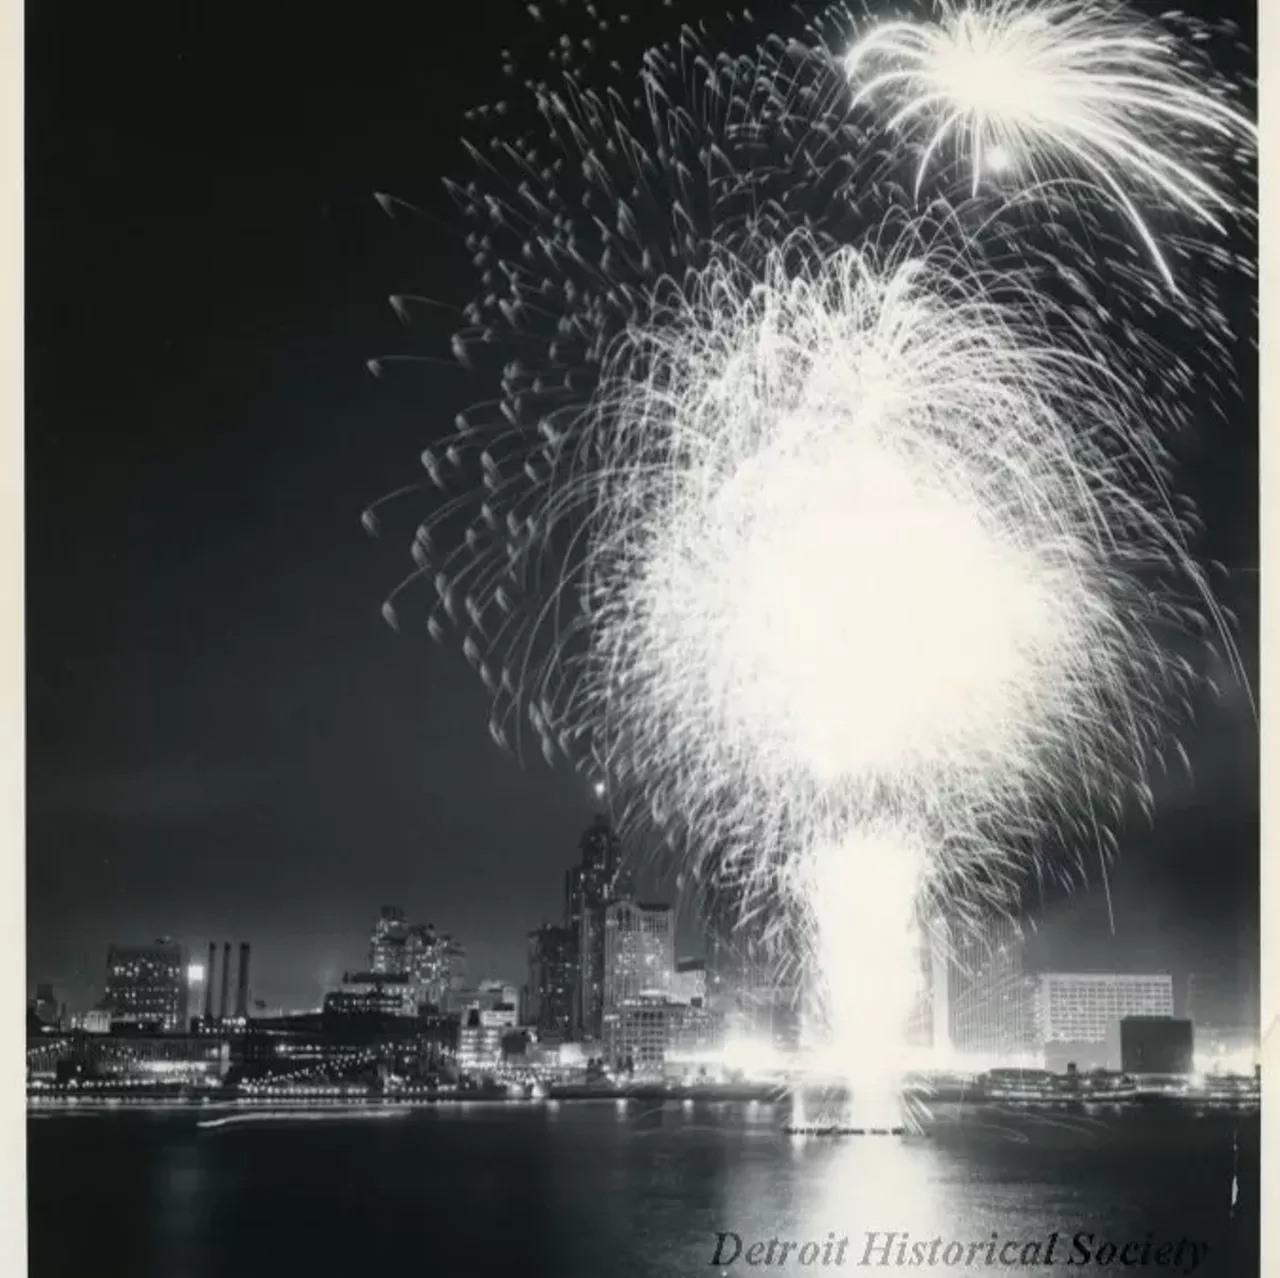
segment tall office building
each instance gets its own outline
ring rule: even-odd
[[[410,922],[401,908],[384,905],[374,926],[369,949],[369,971],[381,975],[406,977],[413,996],[419,1005],[427,1005],[439,1009],[446,1003],[450,989],[461,982],[465,974],[465,949],[447,933],[437,932],[433,924],[415,924]]]
[[[158,1025],[167,1032],[185,1028],[188,1012],[188,987],[185,956],[181,945],[167,939],[161,939],[149,946],[126,947],[110,946],[107,958],[106,1000],[113,1022]]]
[[[369,948],[369,970],[374,973],[404,975],[408,972],[408,945],[409,929],[403,910],[394,906],[383,906],[374,927]]]
[[[580,930],[582,917],[584,894],[584,869],[581,863],[570,866],[565,872],[564,895],[564,926],[576,936]]]
[[[1024,1061],[1033,1048],[1032,1005],[1033,985],[1024,972],[1024,941],[1016,924],[1007,917],[996,916],[980,929],[969,928],[950,937],[947,987],[949,1044],[960,1057],[976,1057],[1009,1066]]]
[[[1080,1068],[1121,1068],[1120,1022],[1129,1017],[1172,1017],[1174,1010],[1172,977],[1167,974],[1092,974],[1046,973],[1037,978],[1033,1018],[1036,1041],[1043,1048],[1046,1066],[1057,1069],[1072,1061]]]
[[[621,843],[607,816],[599,813],[580,841],[581,901],[578,935],[578,969],[576,1021],[577,1029],[584,1037],[599,1038],[603,1025],[605,969],[605,910],[618,893],[621,862]]]
[[[633,1002],[642,997],[667,997],[671,992],[675,968],[674,947],[674,917],[672,907],[664,904],[648,904],[623,900],[612,903],[605,910],[604,1008],[608,1010]]]
[[[466,956],[464,947],[447,933],[437,932],[432,924],[417,924],[409,927],[405,943],[406,969],[419,1005],[427,1005],[438,1010],[445,1007],[451,990],[459,986],[465,978]]]
[[[525,1019],[545,1034],[566,1036],[571,1032],[573,1016],[573,997],[577,956],[576,937],[567,927],[546,924],[528,934],[528,1002]]]

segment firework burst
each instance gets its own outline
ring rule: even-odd
[[[613,770],[642,773],[661,810],[691,818],[696,843],[731,833],[755,875],[773,873],[763,849],[796,846],[779,828],[838,840],[857,815],[881,809],[923,815],[950,840],[997,812],[1029,821],[1047,796],[1064,796],[1073,777],[1097,795],[1105,777],[1137,780],[1159,730],[1162,689],[1185,673],[1165,659],[1157,634],[1184,621],[1182,600],[1143,578],[1149,563],[1178,567],[1193,591],[1203,588],[1166,493],[1158,443],[1126,392],[1087,349],[1044,342],[1041,305],[1017,293],[1014,281],[990,280],[936,249],[914,257],[910,238],[884,254],[816,253],[803,242],[780,247],[759,275],[721,260],[669,305],[663,322],[632,336],[615,352],[577,466],[558,486],[591,512],[584,608],[592,632],[579,671],[539,699],[560,722],[591,722]]]
[[[1225,234],[1225,223],[1245,212],[1233,193],[1256,145],[1256,125],[1230,100],[1226,84],[1188,61],[1188,44],[1120,4],[1096,0],[980,0],[962,5],[940,0],[935,21],[880,23],[856,40],[844,63],[860,101],[883,98],[895,104],[890,126],[921,134],[916,183],[918,193],[931,163],[953,142],[969,172],[975,197],[986,174],[996,182],[1033,190],[1083,184],[1082,204],[1104,201],[1120,208],[1171,289],[1177,285],[1156,234],[1139,207],[1149,197]],[[1223,169],[1236,168],[1234,182]]]

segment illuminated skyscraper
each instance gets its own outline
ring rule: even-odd
[[[643,997],[668,997],[672,987],[675,966],[673,909],[668,905],[617,901],[605,908],[604,1010],[620,1007]]]
[[[618,893],[621,856],[621,843],[606,814],[598,814],[580,841],[581,907],[578,934],[578,980],[576,1021],[579,1032],[586,1037],[599,1038],[603,1025],[605,964],[605,910]],[[576,880],[570,878],[570,900],[576,900]]]
[[[426,1004],[438,1010],[444,1008],[448,999],[449,991],[461,983],[465,976],[466,960],[464,947],[448,934],[437,932],[432,924],[410,925],[405,942],[406,969],[419,1004]]]
[[[149,946],[130,947],[110,946],[107,959],[106,1001],[114,1022],[157,1025],[166,1031],[175,1031],[185,1027],[188,1011],[187,965],[182,946],[168,939],[162,939]]]
[[[565,1036],[571,1031],[577,955],[576,937],[567,927],[544,925],[528,934],[528,961],[529,967],[527,1020],[545,1033]]]
[[[394,906],[383,906],[373,931],[369,952],[369,970],[376,973],[403,975],[408,973],[409,960],[407,950],[409,930],[403,910]]]
[[[1010,1065],[1021,1062],[1033,1048],[1031,1016],[1032,985],[1024,972],[1024,941],[1016,924],[1009,918],[995,915],[982,929],[966,929],[951,938],[948,988],[950,1044],[959,1056],[980,1057]]]

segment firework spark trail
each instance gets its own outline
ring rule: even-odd
[[[1023,183],[1020,201],[983,189],[915,211],[913,187],[933,153],[881,141],[848,82],[849,10],[826,9],[798,41],[751,36],[747,53],[709,52],[705,34],[685,29],[629,72],[613,60],[593,86],[572,42],[553,45],[550,72],[522,86],[541,123],[512,137],[504,104],[475,112],[477,178],[450,190],[473,226],[466,242],[482,285],[453,344],[458,360],[494,378],[498,393],[422,459],[446,499],[417,531],[412,578],[432,580],[440,607],[427,624],[438,639],[452,626],[494,698],[494,740],[518,749],[527,723],[546,753],[605,768],[693,864],[792,920],[791,961],[827,970],[815,996],[837,1041],[855,1024],[899,1020],[913,981],[887,981],[892,997],[849,995],[840,975],[906,938],[903,910],[1004,904],[1018,887],[1022,851],[1055,820],[1102,836],[1158,754],[1166,712],[1195,672],[1161,647],[1167,634],[1205,629],[1212,596],[1186,550],[1194,516],[1169,492],[1163,438],[1197,403],[1188,391],[1224,366],[1226,318],[1213,282],[1238,268],[1229,251],[1164,234],[1162,263],[1193,248],[1211,268],[1179,283],[1198,291],[1183,313],[1205,336],[1196,359],[1153,341],[1144,330],[1160,293],[1081,184]],[[877,850],[915,867],[892,902],[862,902],[842,929],[824,907],[852,895],[849,874]],[[869,36],[860,59],[901,54],[897,26]]]
[[[1082,200],[1118,205],[1171,289],[1176,289],[1175,276],[1140,205],[1151,197],[1225,234],[1225,223],[1247,212],[1230,189],[1223,161],[1247,168],[1244,157],[1256,148],[1256,126],[1228,96],[1228,84],[1186,62],[1186,42],[1113,0],[978,0],[962,5],[940,0],[935,21],[876,24],[855,42],[845,61],[859,101],[885,97],[897,105],[889,125],[923,134],[915,186],[918,193],[930,166],[950,143],[962,151],[975,196],[986,173],[1034,190],[1074,176],[1088,185]]]

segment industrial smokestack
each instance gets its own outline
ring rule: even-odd
[[[240,947],[238,981],[236,1007],[236,1016],[243,1020],[247,1020],[248,1011],[250,947],[249,943],[241,943]]]
[[[216,974],[216,961],[217,953],[216,942],[211,941],[208,946],[208,959],[205,974],[204,1009],[203,1018],[206,1023],[212,1021],[213,1011],[213,992]]]
[[[225,1020],[227,1016],[229,994],[231,978],[231,959],[232,947],[230,941],[224,943],[223,955],[222,976],[219,1004],[219,1020]]]

